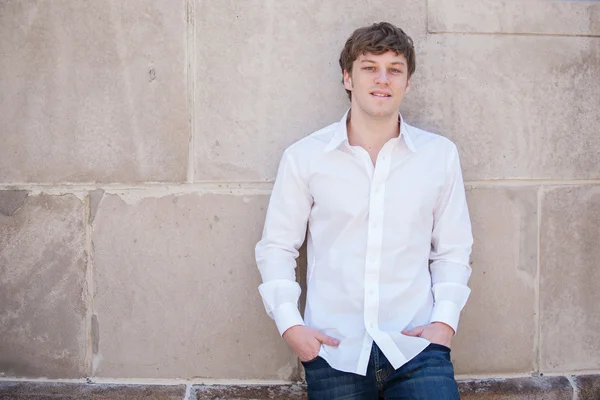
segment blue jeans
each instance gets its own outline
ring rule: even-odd
[[[450,349],[444,346],[436,344],[431,344],[417,356],[396,370],[392,366],[374,342],[371,353],[366,376],[339,371],[332,368],[325,360],[320,357],[308,362],[303,362],[305,370],[309,400],[402,400],[460,400],[457,384],[454,378],[454,371],[450,356]]]

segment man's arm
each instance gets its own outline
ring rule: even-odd
[[[470,294],[470,290],[467,285],[471,272],[469,264],[469,258],[473,241],[470,221],[458,153],[456,147],[452,145],[452,150],[447,158],[445,183],[434,209],[434,219],[430,257],[431,262],[430,269],[432,280],[434,303],[430,324],[414,328],[409,331],[402,331],[404,335],[422,337],[433,343],[441,344],[450,347],[451,338],[456,332],[460,313]]]
[[[296,281],[295,269],[298,250],[305,239],[307,223],[313,200],[308,188],[308,184],[300,175],[287,149],[282,157],[269,204],[262,238],[255,248],[256,260],[263,282],[259,287],[265,308],[269,316],[274,319],[281,335],[292,326],[305,325],[298,309],[298,301],[301,291],[300,287]]]
[[[434,222],[432,234],[432,246],[430,255],[431,263],[430,268],[432,279],[432,287],[434,298],[434,306],[430,321],[434,323],[439,322],[446,324],[456,333],[460,313],[466,303],[470,293],[467,283],[471,274],[469,259],[473,242],[471,227],[460,163],[457,148],[453,146],[447,160],[446,171],[446,181],[434,211]]]
[[[306,233],[307,222],[313,202],[306,179],[301,176],[287,150],[282,157],[269,205],[262,240],[256,245],[256,259],[263,281],[259,288],[266,311],[275,321],[279,332],[303,362],[316,358],[322,344],[337,346],[340,342],[312,328],[306,327],[298,309],[298,301],[301,291],[300,287],[296,281],[295,270],[298,251],[304,240]]]

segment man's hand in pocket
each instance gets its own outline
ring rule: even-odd
[[[316,358],[318,355],[321,345],[324,344],[331,346],[339,346],[339,340],[330,337],[310,327],[302,325],[296,325],[286,330],[283,334],[283,338],[303,362],[310,361]]]
[[[439,344],[450,348],[451,342],[455,332],[449,325],[441,322],[433,322],[433,323],[417,327],[407,331],[402,331],[402,334],[409,336],[421,337],[432,343]]]

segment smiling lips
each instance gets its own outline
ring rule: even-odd
[[[388,93],[383,91],[374,91],[370,93],[370,94],[376,97],[384,98],[388,98],[391,97],[391,94]]]

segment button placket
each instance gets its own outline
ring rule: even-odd
[[[367,249],[365,269],[364,294],[365,311],[364,319],[367,330],[372,337],[377,336],[379,307],[379,289],[378,285],[380,272],[382,240],[383,240],[383,223],[385,196],[385,185],[389,171],[390,160],[389,153],[392,148],[389,141],[382,149],[378,157],[377,163],[374,168],[371,183],[367,240]]]

